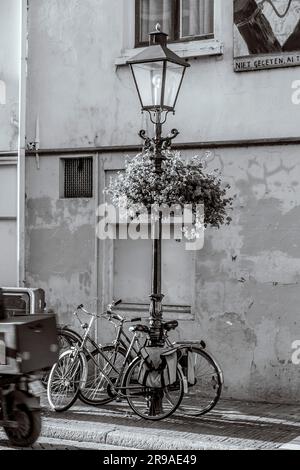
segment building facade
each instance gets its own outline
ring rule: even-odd
[[[300,300],[300,163],[299,106],[297,96],[297,81],[300,77],[296,54],[289,68],[287,52],[278,49],[297,26],[297,1],[287,15],[286,30],[281,29],[277,40],[268,35],[279,57],[247,58],[250,53],[270,54],[268,48],[256,51],[247,30],[253,2],[246,0],[137,1],[131,0],[28,0],[28,53],[26,137],[28,149],[26,157],[26,216],[25,285],[45,288],[48,307],[58,313],[61,323],[72,323],[72,311],[78,303],[86,303],[99,296],[101,309],[113,298],[123,298],[123,311],[130,316],[141,310],[146,317],[150,291],[151,241],[102,240],[96,238],[97,208],[105,199],[103,189],[115,172],[124,168],[125,158],[137,154],[143,145],[136,133],[143,127],[151,135],[152,128],[145,115],[141,114],[137,95],[126,61],[145,45],[147,34],[159,21],[171,37],[170,47],[190,62],[178,101],[175,116],[169,116],[164,128],[166,135],[174,126],[181,132],[174,145],[184,156],[203,155],[209,169],[220,169],[225,182],[231,185],[231,194],[236,195],[230,227],[206,230],[204,248],[199,252],[186,251],[183,243],[172,240],[163,242],[163,282],[165,317],[180,319],[180,325],[173,338],[197,340],[203,338],[225,372],[224,396],[236,398],[280,402],[299,402],[300,367],[292,359],[295,342],[300,340],[300,325],[297,307]],[[10,143],[15,128],[10,121],[10,93],[7,93],[6,114],[0,115],[7,128],[0,139],[2,162],[17,148]],[[104,320],[98,323],[95,334],[103,342],[109,341],[114,333]],[[272,25],[273,11],[266,4],[263,19],[254,17],[263,24]],[[285,1],[272,2],[283,11]],[[238,69],[251,68],[246,74]],[[276,35],[279,27],[274,18]]]
[[[20,9],[19,1],[1,0],[0,5],[0,38],[1,42],[0,53],[0,171],[0,238],[1,242],[0,249],[0,285],[15,285],[17,277],[17,162],[18,132],[19,102],[19,43],[20,27],[19,23]]]

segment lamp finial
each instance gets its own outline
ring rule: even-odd
[[[159,44],[164,47],[167,43],[167,39],[168,35],[165,33],[161,31],[161,24],[158,22],[157,22],[155,27],[155,31],[151,32],[149,35],[149,44],[151,45],[155,45]]]

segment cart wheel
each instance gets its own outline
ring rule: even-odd
[[[27,447],[33,445],[39,437],[41,430],[41,414],[39,410],[32,410],[28,408],[25,404],[20,404],[22,405],[17,405],[16,409],[12,411],[10,415],[10,419],[17,422],[18,426],[17,428],[8,427],[4,427],[5,432],[11,444],[18,447]]]

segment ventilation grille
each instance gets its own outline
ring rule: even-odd
[[[64,159],[64,198],[91,198],[93,195],[93,160],[91,156],[87,158],[76,158]]]

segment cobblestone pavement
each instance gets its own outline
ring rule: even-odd
[[[69,411],[59,414],[51,411],[44,405],[44,436],[73,440],[126,447],[149,449],[265,449],[292,448],[300,448],[300,406],[273,404],[249,403],[234,401],[222,400],[213,411],[202,417],[192,419],[181,415],[177,413],[164,421],[156,422],[145,421],[132,413],[126,402],[116,403],[100,408],[89,407],[82,404],[78,401]]]

